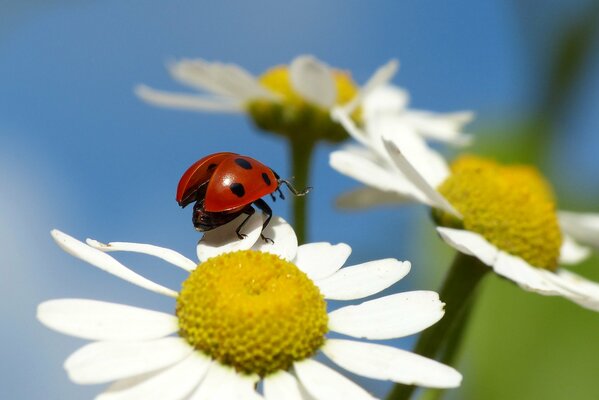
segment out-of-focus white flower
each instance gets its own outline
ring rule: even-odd
[[[419,202],[432,207],[440,235],[449,245],[464,253],[478,258],[500,275],[514,281],[524,289],[546,295],[559,295],[590,309],[599,310],[599,285],[571,272],[558,268],[558,264],[572,264],[580,262],[590,254],[589,249],[575,242],[597,246],[599,234],[599,215],[560,212],[559,220],[550,187],[534,168],[523,166],[505,166],[473,156],[461,157],[449,167],[443,158],[426,144],[423,138],[400,122],[392,124],[388,121],[364,134],[341,112],[338,117],[347,128],[364,146],[332,153],[330,162],[335,169],[369,186],[344,198],[345,204],[361,207],[381,203]]]
[[[197,246],[199,264],[172,250],[145,244],[116,242],[105,244],[88,239],[86,244],[56,230],[52,232],[53,239],[68,253],[140,287],[177,299],[175,315],[96,300],[72,299],[49,300],[38,307],[38,319],[49,327],[63,333],[95,341],[78,350],[67,359],[65,367],[72,381],[82,384],[114,382],[98,399],[270,399],[374,399],[366,391],[341,374],[313,359],[316,352],[322,352],[335,363],[348,371],[371,378],[438,388],[457,387],[462,376],[454,369],[427,358],[390,346],[353,340],[327,338],[328,332],[337,332],[351,337],[376,340],[396,338],[414,334],[436,323],[444,314],[444,306],[435,292],[417,291],[388,295],[327,313],[326,299],[353,300],[373,295],[397,282],[409,272],[410,264],[392,258],[341,268],[352,251],[347,244],[314,243],[298,246],[293,228],[276,216],[264,233],[275,241],[270,244],[260,239],[262,218],[255,214],[246,225],[247,238],[239,240],[235,232],[238,220],[207,233]],[[136,252],[158,257],[191,273],[178,292],[140,276],[106,253],[116,251]],[[256,383],[263,382],[263,393],[256,392]]]
[[[349,73],[334,69],[310,55],[297,56],[289,65],[274,67],[259,77],[254,76],[240,66],[215,62],[211,63],[201,59],[189,60],[185,59],[171,64],[169,70],[173,78],[186,85],[202,92],[197,94],[174,93],[156,90],[144,85],[137,86],[136,92],[139,97],[151,104],[166,107],[206,112],[220,112],[247,113],[259,128],[287,136],[300,134],[333,141],[339,141],[347,137],[342,128],[330,119],[329,110],[338,104],[354,108],[372,90],[391,79],[397,69],[398,63],[393,60],[378,69],[364,86],[359,87],[352,79]],[[359,119],[359,111],[355,111],[353,116]]]

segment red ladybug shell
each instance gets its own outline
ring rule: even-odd
[[[225,159],[236,154],[228,152],[219,152],[207,156],[199,160],[189,167],[180,179],[177,190],[176,201],[183,207],[195,201],[195,193],[201,184],[209,180],[218,165]]]
[[[183,175],[178,185],[176,201],[183,207],[195,201],[198,188],[204,183],[208,182],[204,203],[204,209],[209,212],[234,212],[270,193],[274,192],[278,186],[278,181],[274,172],[268,167],[256,160],[249,157],[227,152],[220,152],[205,157],[195,162]]]
[[[223,159],[215,169],[209,181],[204,204],[206,211],[213,212],[233,211],[247,205],[276,190],[278,186],[278,181],[273,171],[267,166],[252,158],[233,154]]]

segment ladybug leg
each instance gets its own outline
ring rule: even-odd
[[[284,179],[279,179],[278,182],[280,187],[281,184],[285,184],[292,193],[296,196],[303,196],[307,194],[312,188],[313,187],[307,187],[301,191],[297,189],[288,181]]]
[[[279,197],[284,200],[285,198],[285,197],[283,193],[280,188],[280,185],[279,187],[278,185],[277,190],[279,194]],[[274,199],[274,196],[273,197]]]
[[[271,198],[273,202],[276,202],[276,198],[273,193],[270,193]]]
[[[236,233],[239,239],[243,239],[248,236],[247,235],[239,232],[242,228],[255,212],[255,210],[251,205],[243,209],[242,213],[248,214],[247,215],[247,216],[237,228]]]
[[[272,210],[268,204],[262,199],[257,199],[259,200],[254,201],[254,203],[263,213],[267,215],[267,217],[263,224],[262,230],[264,230],[268,225],[272,217]],[[274,241],[270,238],[265,237],[262,233],[261,237],[265,242],[270,243],[274,243]]]

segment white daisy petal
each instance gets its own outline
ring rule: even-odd
[[[511,255],[503,251],[499,251],[496,261],[493,268],[496,273],[513,281],[523,288],[527,290],[545,295],[562,295],[567,294],[565,290],[557,286],[549,280],[548,280],[544,270],[540,268],[535,268],[519,257]]]
[[[260,235],[262,231],[263,217],[261,213],[254,213],[243,226],[239,233],[247,235],[244,239],[239,239],[236,232],[238,228],[248,216],[246,214],[242,214],[232,221],[205,233],[199,242],[197,248],[197,255],[199,260],[203,262],[212,257],[218,256],[223,253],[250,249],[260,239]]]
[[[327,278],[315,282],[327,299],[342,300],[351,300],[366,297],[379,292],[387,288],[406,276],[410,269],[410,263],[390,258],[365,263],[353,266],[343,268]]]
[[[257,376],[242,375],[235,372],[233,368],[223,366],[214,361],[209,368],[205,378],[198,388],[188,399],[193,400],[250,400],[263,398],[254,389],[255,384],[258,380]]]
[[[387,192],[391,192],[413,201],[426,202],[428,198],[409,181],[401,175],[395,174],[373,161],[351,151],[343,150],[339,150],[331,153],[329,157],[329,163],[333,169],[366,185]]]
[[[358,305],[344,307],[329,313],[329,326],[330,330],[358,338],[377,339],[386,339],[397,338],[414,334],[423,330],[440,320],[444,314],[444,304],[440,301],[437,293],[429,291],[411,291],[392,295],[365,302]]]
[[[89,238],[85,240],[88,245],[104,252],[121,251],[133,252],[150,255],[161,259],[187,271],[192,271],[197,267],[197,263],[177,252],[170,249],[158,246],[146,244],[125,242],[111,242],[107,244]]]
[[[155,283],[145,278],[129,269],[107,254],[89,246],[60,231],[55,229],[51,231],[51,235],[59,246],[68,253],[101,269],[131,283],[154,292],[172,297],[177,297],[177,292]]]
[[[579,245],[573,238],[566,234],[563,234],[563,238],[562,245],[560,249],[560,255],[559,260],[560,264],[569,264],[567,265],[577,264],[583,261],[588,258],[591,254],[591,249],[588,247]]]
[[[599,248],[599,213],[583,213],[564,211],[560,211],[558,215],[561,228],[565,233],[569,235],[577,241],[583,244]]]
[[[367,96],[364,99],[363,105],[362,107],[365,119],[368,120],[382,114],[399,114],[406,108],[410,98],[409,93],[401,88],[393,85],[382,85],[374,90]]]
[[[271,253],[277,255],[286,260],[293,260],[297,254],[298,242],[295,232],[291,226],[282,218],[274,215],[269,224],[262,233],[267,238],[271,239],[272,241],[259,240],[253,245],[252,250],[254,250]]]
[[[322,350],[331,360],[347,370],[366,377],[381,380],[389,380],[408,385],[414,385],[437,388],[452,388],[460,385],[462,378],[461,374],[453,368],[438,362],[410,352],[385,345],[337,339],[328,339]]]
[[[549,271],[543,271],[547,279],[567,292],[562,295],[584,307],[599,311],[599,284],[598,284],[572,272],[560,269],[554,273]]]
[[[294,264],[305,273],[313,280],[318,280],[330,276],[342,267],[351,253],[351,247],[344,243],[334,245],[324,242],[312,243],[299,246]]]
[[[183,59],[175,62],[170,62],[167,66],[170,73],[173,78],[178,81],[193,88],[204,91],[208,91],[226,98],[241,100],[235,93],[223,87],[218,76],[223,64],[217,63],[213,63],[200,59]]]
[[[436,151],[431,148],[420,135],[418,135],[414,129],[405,123],[400,117],[393,115],[388,115],[376,119],[368,125],[368,131],[375,131],[381,137],[393,142],[411,164],[431,187],[437,187],[449,177],[450,173],[449,168],[444,158]]]
[[[39,305],[37,311],[37,318],[45,325],[59,332],[90,340],[145,340],[161,338],[179,331],[177,317],[165,313],[124,305],[99,301],[82,299],[59,299],[44,302]]]
[[[211,98],[191,94],[175,93],[157,90],[144,85],[139,85],[135,87],[135,94],[143,100],[151,104],[170,108],[191,110],[193,111],[214,112],[235,113],[239,113],[243,112],[243,107],[242,103],[233,100],[215,97]]]
[[[462,133],[463,125],[473,120],[475,114],[469,111],[440,114],[425,111],[407,110],[403,116],[420,134],[428,138],[459,146],[469,145],[472,142],[473,136]]]
[[[442,227],[437,227],[437,231],[443,240],[452,247],[465,254],[476,257],[485,264],[492,267],[495,264],[499,251],[494,245],[487,241],[484,237],[477,233],[465,230]]]
[[[323,107],[328,108],[334,104],[337,96],[336,88],[331,69],[313,56],[303,55],[295,58],[291,63],[289,69],[290,79],[293,89],[299,94],[307,100]]]
[[[395,143],[387,139],[383,138],[384,144],[392,160],[400,171],[421,191],[427,196],[429,205],[439,208],[461,219],[462,217],[460,213],[437,191],[407,159],[402,153]]]
[[[284,371],[280,371],[274,374],[264,377],[264,396],[266,400],[303,400],[304,398],[301,393],[300,388],[296,379],[294,376]]]
[[[396,206],[413,202],[414,200],[413,196],[407,197],[403,196],[398,193],[383,191],[375,188],[367,187],[360,187],[360,188],[344,193],[337,197],[335,203],[336,207],[348,210],[359,210],[381,206]]]
[[[123,388],[122,385],[113,385],[107,390],[95,399],[98,400],[135,400],[139,399],[150,400],[179,400],[183,399],[195,389],[203,378],[211,362],[208,358],[196,352],[192,352],[187,358],[135,385]]]
[[[376,399],[359,386],[347,378],[328,367],[318,362],[310,359],[294,363],[294,369],[303,387],[317,400],[343,399],[362,400],[371,400]]]
[[[103,383],[129,377],[163,368],[180,361],[192,352],[193,348],[180,338],[169,337],[156,340],[136,342],[116,342],[112,341],[106,342],[94,342],[79,349],[66,360],[64,366],[73,382],[80,384],[90,384]]]
[[[257,78],[244,69],[234,64],[228,64],[223,66],[222,70],[220,71],[221,83],[223,87],[233,92],[244,101],[249,101],[258,98],[263,98],[275,100],[279,97],[260,84]]]
[[[390,60],[388,63],[378,68],[365,84],[361,87],[357,95],[348,103],[343,108],[348,113],[352,113],[362,102],[366,103],[366,99],[370,97],[371,93],[375,92],[378,88],[383,86],[392,79],[399,67],[399,62],[396,60]]]
[[[356,126],[356,125],[351,118],[350,114],[342,107],[333,107],[330,114],[332,120],[337,122],[341,124],[349,135],[359,143],[367,147],[371,146],[370,145],[366,133]]]

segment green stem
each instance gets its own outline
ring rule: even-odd
[[[292,174],[294,186],[300,191],[309,186],[308,182],[309,180],[312,154],[315,147],[315,142],[310,140],[291,139],[289,142],[292,164]],[[293,224],[298,240],[299,244],[306,243],[307,238],[308,216],[308,196],[292,196],[293,208]]]
[[[446,302],[445,315],[440,321],[422,333],[417,342],[413,352],[429,358],[435,358],[445,344],[445,353],[452,358],[455,353],[455,349],[460,343],[460,337],[455,337],[448,341],[452,331],[460,336],[463,331],[463,326],[468,321],[467,315],[472,308],[471,306],[473,295],[478,284],[490,268],[481,263],[478,259],[461,253],[457,253],[439,293],[442,301]],[[417,387],[409,385],[396,384],[388,396],[387,400],[408,400]]]

